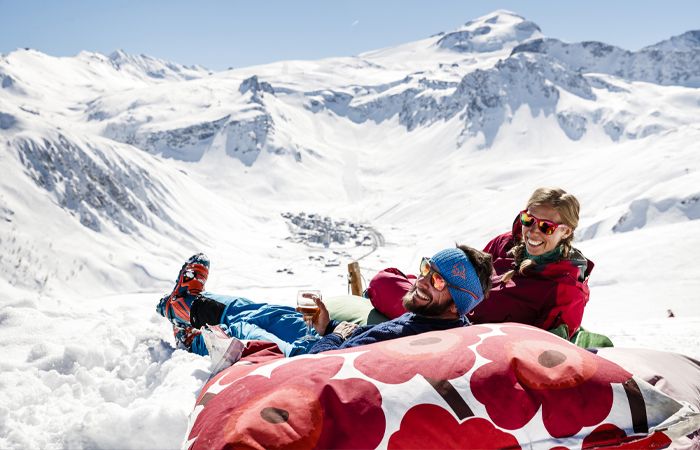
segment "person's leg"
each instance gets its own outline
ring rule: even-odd
[[[233,304],[243,306],[251,303],[249,300],[237,297],[224,296],[211,293],[205,293],[197,295],[191,295],[185,291],[181,295],[168,299],[171,303],[188,305],[189,317],[185,320],[183,315],[170,320],[173,324],[173,331],[176,341],[190,352],[204,356],[209,354],[205,341],[200,331],[201,327],[208,325],[217,325],[222,324],[222,313],[229,304]],[[171,306],[168,310],[173,311],[177,308]]]
[[[162,298],[157,307],[157,311],[173,323],[175,337],[185,348],[198,354],[208,354],[199,330],[202,326],[223,324],[227,326],[231,335],[240,339],[253,340],[263,340],[275,342],[286,355],[297,354],[306,350],[310,346],[308,341],[298,341],[306,334],[306,326],[302,316],[291,307],[256,303],[241,297],[221,295],[209,292],[202,292],[208,275],[209,259],[201,253],[192,256],[183,265],[178,275],[174,289],[170,294]]]
[[[268,331],[253,323],[244,320],[240,320],[227,325],[228,334],[242,340],[258,340],[274,342],[287,357],[307,353],[315,341],[301,340],[305,333],[305,327],[299,338],[292,340],[285,340],[286,339],[292,339],[287,332],[285,339],[277,335]]]
[[[212,325],[223,324],[230,335],[242,340],[262,340],[276,343],[286,356],[305,353],[313,342],[304,341],[300,340],[306,333],[306,325],[301,314],[297,312],[292,307],[262,303],[255,303],[246,298],[205,292],[195,298],[191,305],[191,326],[197,329],[205,325]],[[206,354],[204,349],[197,345],[199,341],[195,340],[191,348],[193,352],[200,354]]]
[[[313,342],[299,340],[306,334],[306,326],[301,314],[295,311],[292,307],[253,302],[247,298],[216,294],[211,292],[205,292],[197,297],[192,303],[191,310],[191,322],[193,327],[199,328],[205,325],[211,325],[224,324],[230,336],[243,340],[260,340],[274,342],[286,356],[306,353]],[[200,348],[196,345],[192,345],[192,351],[199,354],[204,354]]]
[[[224,301],[228,303],[223,313],[221,322],[229,328],[229,334],[240,339],[249,340],[263,340],[275,342],[287,356],[303,353],[310,347],[309,342],[299,340],[306,335],[306,325],[301,314],[292,307],[262,303],[254,303],[247,299],[241,298],[223,298],[218,295],[218,301]]]
[[[187,320],[179,316],[176,320],[170,319],[173,324],[173,331],[176,341],[190,352],[204,356],[209,354],[205,341],[200,331],[201,327],[209,325],[221,325],[223,312],[229,304],[244,306],[251,303],[249,300],[238,297],[224,296],[207,292],[199,295],[192,295],[185,293],[171,300],[186,304],[189,309],[189,316]],[[175,310],[172,306],[169,310]]]

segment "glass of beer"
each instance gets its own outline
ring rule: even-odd
[[[314,300],[315,299],[322,299],[320,290],[299,290],[297,297],[297,306],[296,310],[302,314],[307,327],[306,335],[301,339],[306,340],[314,340],[318,338],[310,333],[313,328],[313,323],[319,313],[319,309]]]

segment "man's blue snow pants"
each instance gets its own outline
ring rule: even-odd
[[[201,295],[226,305],[219,322],[228,328],[228,334],[242,340],[261,340],[274,342],[287,357],[306,353],[316,341],[301,340],[306,333],[306,324],[301,313],[297,312],[293,307],[276,305],[264,303],[255,303],[245,298],[205,292]],[[192,352],[203,355],[208,354],[202,335],[195,337],[192,346]],[[311,334],[318,336],[314,329]]]

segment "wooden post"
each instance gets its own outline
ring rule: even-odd
[[[353,295],[362,296],[363,291],[361,275],[360,270],[359,263],[355,261],[348,264],[348,271],[349,283],[351,288],[351,292]]]

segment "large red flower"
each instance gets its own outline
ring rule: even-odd
[[[389,440],[388,449],[442,449],[449,448],[472,449],[517,449],[521,448],[515,437],[498,429],[488,420],[481,418],[470,418],[459,424],[453,415],[439,406],[431,404],[421,404],[410,409],[404,416],[401,422],[400,429],[393,434]]]
[[[597,425],[607,417],[611,410],[613,402],[612,383],[625,383],[632,375],[615,364],[542,330],[526,326],[501,326],[500,330],[506,334],[486,338],[477,348],[477,353],[492,361],[476,369],[471,379],[471,389],[476,399],[485,405],[489,416],[495,424],[506,429],[517,429],[529,422],[541,406],[543,422],[548,432],[555,438],[576,435],[583,427]]]
[[[226,446],[252,448],[309,448],[313,447],[334,448],[376,447],[384,436],[385,418],[381,406],[381,396],[374,384],[358,379],[330,379],[338,372],[344,360],[340,355],[335,357],[297,358],[289,359],[271,371],[270,376],[250,375],[238,379],[218,394],[208,399],[192,428],[189,439],[195,439],[192,448],[222,448]],[[265,367],[259,364],[258,369]]]
[[[364,374],[376,380],[384,383],[397,384],[403,383],[418,375],[435,380],[449,380],[462,376],[472,368],[475,360],[475,355],[468,347],[480,341],[479,334],[489,331],[488,327],[470,326],[447,330],[430,332],[382,342],[372,345],[372,350],[362,355],[355,360],[355,367]],[[361,346],[359,350],[367,350]]]

